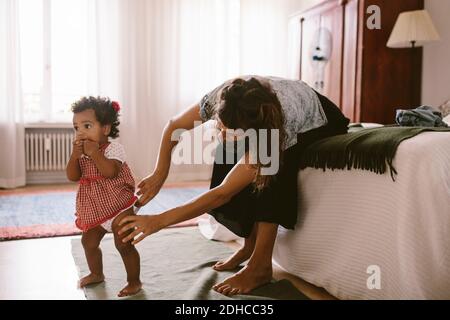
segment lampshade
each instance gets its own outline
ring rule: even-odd
[[[440,39],[429,14],[426,10],[418,10],[416,11],[410,11],[401,13],[398,18],[395,25],[388,42],[387,46],[391,48],[400,48],[411,47],[414,41],[416,46],[421,46],[427,42],[436,41]]]

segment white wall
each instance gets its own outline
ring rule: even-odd
[[[449,17],[450,13],[450,0],[425,0],[425,7],[430,14],[437,30],[441,37],[441,41],[429,44],[424,47],[423,76],[422,103],[427,105],[438,106],[450,99],[450,21]]]

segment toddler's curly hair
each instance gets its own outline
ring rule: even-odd
[[[94,110],[96,117],[97,121],[99,121],[101,125],[111,125],[111,130],[108,136],[114,139],[119,136],[119,131],[118,127],[120,123],[119,119],[119,113],[113,105],[118,103],[113,101],[106,97],[96,97],[91,96],[87,97],[84,97],[77,101],[72,104],[71,109],[73,113],[78,113],[90,109]]]

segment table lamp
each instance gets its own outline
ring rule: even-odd
[[[426,10],[417,10],[415,11],[410,11],[401,13],[398,18],[386,46],[390,48],[411,48],[412,60],[412,79],[411,102],[414,103],[414,92],[415,76],[414,65],[416,52],[416,48],[422,46],[426,43],[441,40],[434,26],[431,18],[429,14]]]

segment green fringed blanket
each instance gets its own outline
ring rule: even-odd
[[[394,176],[397,172],[392,163],[396,153],[397,148],[402,141],[413,137],[423,132],[432,131],[442,132],[446,131],[450,131],[450,128],[437,128],[388,126],[379,128],[366,129],[356,132],[339,135],[317,141],[306,148],[301,157],[300,170],[309,167],[327,169],[349,169],[353,168],[367,170],[380,174],[385,174],[387,165],[389,166],[392,179],[395,180]]]

